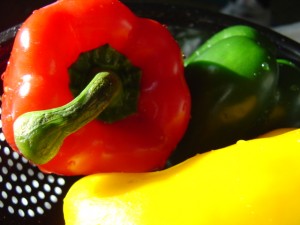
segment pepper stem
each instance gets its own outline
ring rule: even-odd
[[[27,159],[36,164],[44,164],[51,160],[58,152],[65,138],[72,133],[76,131],[97,117],[111,103],[122,93],[122,83],[117,75],[111,72],[99,72],[78,96],[70,102],[63,106],[47,110],[28,112],[18,117],[14,124],[14,135],[16,144],[20,151]]]

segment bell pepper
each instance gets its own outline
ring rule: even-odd
[[[13,149],[22,154],[43,171],[67,175],[79,175],[100,172],[110,172],[114,171],[137,172],[153,170],[163,167],[168,157],[185,132],[190,116],[190,94],[184,78],[183,60],[180,48],[166,27],[153,20],[136,16],[128,7],[116,0],[58,0],[57,2],[35,11],[24,23],[18,32],[7,68],[3,75],[4,91],[2,98],[2,115],[3,131],[7,141]]]
[[[236,25],[224,29],[215,34],[198,48],[196,51],[185,60],[185,76],[191,92],[192,99],[191,120],[185,136],[172,156],[170,161],[177,162],[192,156],[197,153],[219,148],[232,144],[238,140],[253,137],[250,130],[255,130],[260,124],[261,117],[266,116],[261,112],[265,112],[269,110],[270,100],[274,93],[278,82],[278,72],[276,58],[276,49],[266,38],[259,34],[257,30],[248,26],[240,25]]]
[[[300,72],[300,68],[294,63],[289,60],[279,58],[277,61],[279,72],[279,79],[274,96],[270,102],[272,102],[270,112],[261,124],[262,132],[264,132],[282,127],[299,128],[300,126]]]
[[[140,225],[166,224],[175,225],[213,225],[217,224],[228,225],[264,225],[268,224],[277,225],[291,225],[300,224],[300,166],[299,162],[300,158],[300,129],[285,133],[281,130],[263,137],[247,141],[240,141],[236,144],[220,149],[211,151],[197,155],[173,167],[161,171],[145,173],[127,173],[95,174],[82,178],[71,187],[64,200],[63,208],[66,225],[83,225],[110,224],[119,225],[123,224]]]

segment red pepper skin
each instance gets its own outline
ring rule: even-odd
[[[190,116],[190,94],[183,75],[183,62],[180,49],[175,40],[164,26],[155,21],[135,16],[127,7],[117,0],[60,0],[52,4],[36,11],[25,21],[17,35],[7,68],[3,75],[4,91],[2,98],[2,115],[3,131],[7,141],[16,152],[17,150],[14,140],[13,124],[17,117],[26,112],[54,108],[68,103],[73,97],[69,88],[69,77],[67,69],[77,58],[80,53],[87,51],[108,43],[115,49],[129,58],[131,62],[142,70],[141,87],[137,113],[112,124],[106,124],[98,120],[94,120],[76,132],[66,138],[57,156],[47,163],[39,166],[42,171],[68,175],[82,175],[100,172],[112,172],[116,171],[135,172],[154,170],[163,167],[168,157],[182,137],[186,129]]]

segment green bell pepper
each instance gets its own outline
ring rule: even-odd
[[[275,52],[276,48],[265,38],[254,29],[247,26],[238,25],[226,28],[213,36],[196,50],[194,53],[185,60],[185,71],[186,79],[190,89],[192,98],[192,107],[190,123],[185,135],[170,159],[172,163],[190,157],[194,154],[204,152],[208,150],[220,148],[234,143],[239,139],[251,138],[251,131],[255,131],[260,124],[261,117],[265,118],[265,112],[268,112],[272,106],[270,100],[275,93],[278,81],[278,74],[276,56]]]
[[[260,133],[284,127],[296,128],[300,128],[300,69],[297,65],[290,61],[286,59],[278,59],[277,62],[279,70],[279,80],[277,88],[273,98],[272,99],[272,106],[270,112],[262,125],[263,129]]]

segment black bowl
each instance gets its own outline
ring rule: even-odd
[[[11,225],[30,225],[41,224],[45,225],[52,224],[60,225],[64,224],[62,209],[62,201],[69,188],[79,177],[66,177],[49,174],[44,174],[22,157],[10,149],[1,130],[0,137],[1,150],[0,153],[0,224]],[[242,24],[249,25],[257,29],[261,33],[270,39],[278,47],[278,56],[289,59],[295,63],[300,65],[300,45],[296,42],[289,39],[275,32],[268,28],[243,20],[214,12],[210,12],[201,8],[196,5],[147,3],[126,3],[138,15],[154,19],[166,25],[174,35],[180,44],[185,55],[189,55],[194,49],[210,36],[214,33],[225,27],[237,24]],[[4,71],[8,60],[13,43],[15,35],[20,25],[17,25],[9,29],[0,33],[0,75]],[[1,83],[0,95],[3,93],[3,88]]]

